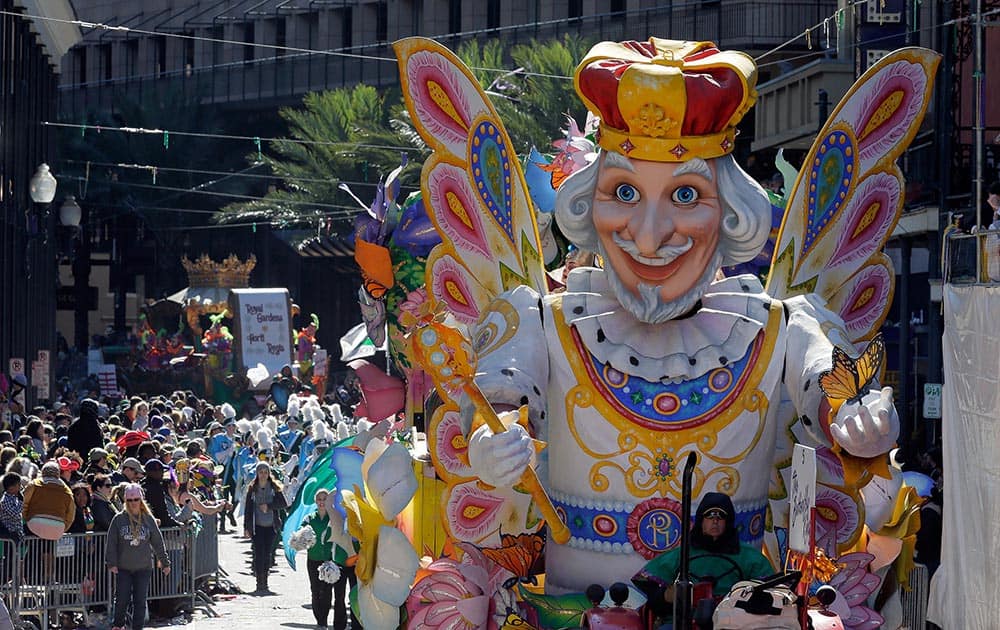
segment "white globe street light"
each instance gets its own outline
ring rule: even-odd
[[[29,190],[32,201],[41,204],[47,204],[51,203],[55,196],[57,186],[57,182],[55,178],[51,173],[47,164],[43,163],[38,166],[36,173],[32,177],[29,184]]]
[[[68,195],[64,200],[59,210],[60,225],[67,227],[79,227],[82,216],[82,208],[77,204],[73,195]]]

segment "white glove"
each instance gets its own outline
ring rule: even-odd
[[[486,484],[497,487],[510,487],[517,483],[528,466],[533,465],[535,458],[535,449],[530,434],[520,425],[513,422],[505,432],[496,434],[487,426],[482,426],[470,436],[468,450],[470,465],[475,474]],[[503,412],[499,415],[505,425],[516,420],[518,416],[518,411]]]
[[[862,399],[861,403],[845,404],[841,407],[834,422],[830,428],[832,436],[838,444],[852,455],[866,458],[873,457],[888,452],[896,442],[899,432],[899,418],[892,401],[892,387],[885,387],[881,391],[871,390]]]

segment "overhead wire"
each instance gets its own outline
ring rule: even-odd
[[[118,168],[134,170],[148,171],[157,170],[157,171],[212,175],[221,175],[244,178],[289,181],[312,183],[344,183],[354,187],[371,186],[378,186],[380,182],[361,182],[341,180],[336,178],[312,178],[289,175],[263,174],[197,169],[191,169],[130,163],[124,163],[89,161],[65,158],[59,161],[68,164],[88,164],[94,167]],[[263,162],[255,162],[252,167],[263,166]]]
[[[190,189],[168,186],[109,180],[107,183],[113,183],[121,186],[134,187],[180,193],[205,195],[252,201],[272,202],[275,206],[284,204],[306,206],[313,208],[325,208],[337,210],[339,212],[313,213],[319,215],[335,217],[347,217],[367,210],[360,207],[326,203],[290,200],[275,200],[262,197],[232,193]],[[77,176],[62,176],[63,179],[81,180],[84,178]]]
[[[73,20],[9,11],[0,9],[0,15],[7,15],[29,19],[50,21],[75,25],[81,28],[154,36],[169,37],[180,39],[255,48],[259,48],[283,52],[323,55],[381,62],[398,63],[397,58],[346,52],[341,50],[315,49],[283,45],[241,41],[171,32],[132,28],[124,25],[114,25],[77,19]],[[804,37],[810,39],[813,32],[825,27],[829,28],[830,21],[862,4],[866,4],[870,0],[854,0],[843,7],[839,7],[833,14],[753,59],[758,61],[779,51]],[[517,73],[529,76],[567,80],[573,80],[572,76],[559,75],[529,71],[519,68],[514,70],[497,68],[471,67],[475,70],[505,74]],[[510,26],[505,29],[529,26],[542,26],[561,23],[565,20],[551,20]],[[474,34],[474,32],[445,34],[439,37],[453,37]],[[957,23],[972,17],[949,20],[945,25]],[[983,14],[984,17],[996,12],[992,11]],[[697,4],[691,1],[692,6]],[[504,29],[493,29],[499,31]]]
[[[397,145],[382,145],[341,141],[304,140],[294,138],[250,136],[204,132],[183,131],[152,128],[125,126],[118,127],[102,125],[48,121],[41,121],[42,126],[78,129],[84,132],[90,130],[102,133],[106,131],[133,134],[189,137],[257,142],[270,142],[274,143],[283,142],[305,145],[328,146],[343,146],[357,148],[363,148],[400,151],[419,151],[422,147]]]

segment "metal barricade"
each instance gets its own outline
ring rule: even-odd
[[[900,593],[902,609],[903,627],[922,629],[926,627],[926,615],[929,593],[929,573],[927,565],[915,564],[909,575],[909,590],[901,589]]]
[[[108,606],[111,590],[110,575],[103,560],[107,534],[101,533],[67,534],[55,541],[31,537],[26,539],[19,545],[13,570],[14,594],[11,610],[22,616],[37,616],[40,627],[47,628],[50,614],[57,616],[62,612],[81,612],[87,622],[89,610],[97,606]]]
[[[151,579],[147,600],[182,598],[190,598],[193,610],[195,593],[194,584],[194,562],[193,558],[195,549],[193,533],[190,528],[178,527],[162,528],[166,551],[171,563],[171,570],[169,575],[164,575],[162,571],[154,570]]]
[[[14,541],[7,539],[0,539],[0,594],[9,610],[14,610],[17,590],[16,570],[19,560],[17,545]]]
[[[94,608],[104,607],[111,613],[117,579],[108,571],[105,561],[106,531],[83,534],[66,534],[56,541],[30,537],[19,544],[9,540],[0,540],[0,595],[15,618],[35,617],[39,628],[48,628],[50,618],[57,618],[61,612],[81,613],[89,626],[89,614]],[[189,610],[195,609],[195,562],[196,548],[193,529],[176,527],[161,530],[172,569],[169,575],[153,569],[147,600],[166,599],[189,599]]]
[[[201,515],[202,527],[194,542],[194,576],[195,580],[214,575],[218,572],[219,564],[218,514]]]

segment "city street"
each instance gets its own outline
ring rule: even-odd
[[[305,571],[305,554],[299,554],[299,571],[293,571],[288,565],[281,550],[278,551],[276,568],[272,570],[269,580],[271,594],[260,596],[252,594],[255,587],[255,579],[250,570],[250,541],[234,534],[219,534],[219,551],[220,563],[231,581],[244,592],[237,595],[217,595],[214,607],[215,617],[207,615],[204,607],[200,607],[193,616],[192,625],[200,630],[231,630],[235,628],[289,628],[294,629],[315,628],[315,622],[310,609],[310,595],[308,577]]]

